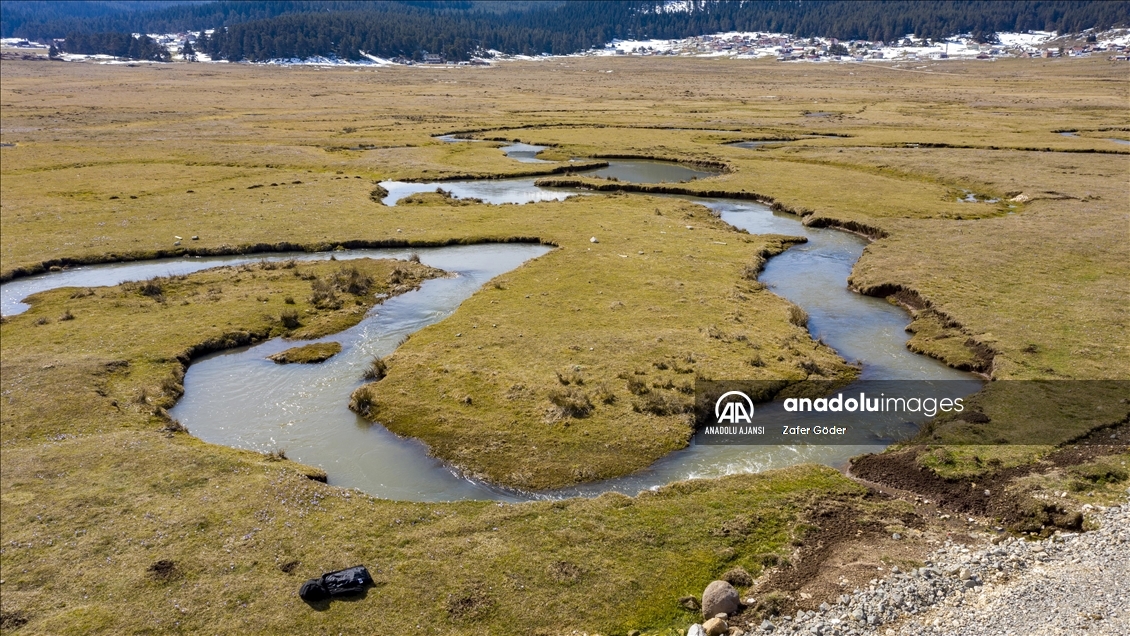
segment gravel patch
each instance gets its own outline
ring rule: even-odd
[[[747,634],[811,634],[819,636],[909,635],[932,634],[962,636],[1036,634],[1130,634],[1130,504],[1106,508],[1085,506],[1088,520],[1098,524],[1100,529],[1085,533],[1061,533],[1044,540],[1032,541],[1010,537],[977,550],[949,542],[929,556],[925,566],[906,573],[897,571],[882,579],[872,580],[868,587],[840,597],[835,605],[822,604],[818,611],[800,611],[794,616],[766,620]]]

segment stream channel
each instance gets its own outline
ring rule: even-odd
[[[547,497],[591,496],[612,490],[631,495],[678,480],[755,472],[811,461],[840,467],[853,455],[881,450],[891,440],[876,440],[875,445],[692,446],[664,457],[649,468],[625,477],[552,492],[527,493],[510,491],[463,476],[459,471],[428,455],[423,442],[398,437],[381,426],[368,423],[346,407],[370,359],[391,354],[407,335],[445,318],[486,282],[552,250],[546,246],[524,244],[490,244],[436,248],[347,250],[332,253],[339,261],[354,258],[405,258],[416,252],[423,263],[451,272],[456,276],[426,281],[419,290],[394,297],[375,307],[359,325],[318,340],[341,342],[343,351],[320,365],[276,365],[265,357],[296,345],[278,338],[252,346],[218,352],[192,361],[184,380],[185,394],[170,413],[203,441],[260,451],[284,449],[290,459],[325,469],[332,485],[356,488],[380,498],[420,501],[475,499],[518,501]],[[861,380],[934,380],[950,398],[979,391],[979,379],[907,350],[907,312],[883,300],[850,292],[845,282],[867,243],[861,236],[833,229],[805,227],[795,215],[774,212],[757,202],[683,197],[714,210],[725,222],[754,234],[774,233],[806,236],[808,241],[770,259],[759,279],[777,294],[802,307],[809,315],[808,329],[850,362],[862,364]],[[86,266],[19,279],[0,286],[0,309],[5,316],[28,309],[21,301],[32,293],[60,287],[93,287],[259,261],[327,259],[331,252],[168,259]],[[533,178],[424,183],[381,182],[389,192],[387,206],[410,194],[442,188],[455,196],[480,198],[488,203],[525,203],[585,195],[584,191],[540,188]],[[643,183],[684,181],[713,173],[668,162],[612,159],[609,166],[584,173]],[[501,149],[517,161],[534,162],[542,147],[518,144]]]

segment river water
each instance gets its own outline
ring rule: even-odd
[[[331,484],[357,488],[381,498],[422,501],[485,499],[516,501],[530,498],[591,495],[610,490],[631,494],[682,479],[761,471],[809,461],[839,466],[858,453],[880,450],[882,446],[693,446],[666,456],[644,471],[619,479],[548,493],[514,493],[467,478],[429,455],[421,442],[397,437],[378,425],[371,425],[346,408],[350,393],[361,384],[361,373],[373,357],[389,355],[407,335],[445,318],[487,281],[551,250],[537,245],[499,244],[406,250],[394,249],[335,251],[335,258],[405,258],[416,252],[424,263],[454,273],[454,277],[426,281],[419,290],[386,300],[354,328],[321,339],[342,343],[342,353],[319,365],[276,365],[265,357],[295,345],[279,338],[254,346],[212,354],[193,362],[185,376],[185,395],[170,412],[195,435],[208,442],[263,451],[283,448],[291,459],[326,469]],[[906,350],[908,314],[885,301],[849,292],[845,281],[867,242],[862,237],[836,230],[804,227],[794,215],[776,213],[761,204],[735,200],[680,197],[706,205],[728,223],[755,234],[774,233],[806,236],[809,241],[769,260],[760,278],[773,292],[803,307],[809,315],[808,329],[849,361],[862,364],[861,380],[943,380],[951,394],[966,395],[981,388],[976,378]],[[258,257],[228,256],[96,265],[20,279],[0,286],[3,313],[7,315],[27,309],[20,301],[33,292],[64,286],[90,287],[262,260]],[[530,179],[424,183],[384,182],[390,206],[408,194],[442,188],[459,197],[476,197],[491,203],[523,203],[577,196],[581,192],[540,188]],[[614,159],[605,171],[623,181],[652,182],[694,179],[710,173],[661,162]],[[329,258],[330,253],[272,254],[266,260]],[[531,159],[542,149],[521,144],[504,150]]]

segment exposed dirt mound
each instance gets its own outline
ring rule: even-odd
[[[906,491],[934,501],[939,508],[958,513],[995,518],[1015,532],[1047,532],[1056,528],[1081,530],[1082,516],[1054,502],[1036,501],[1008,489],[1017,479],[1035,474],[1042,474],[1054,469],[1080,465],[1101,456],[1127,452],[1128,447],[1123,444],[1083,444],[1055,451],[1040,462],[1016,467],[990,471],[976,477],[947,479],[918,463],[917,459],[926,447],[916,447],[894,452],[864,455],[854,458],[851,463],[851,474],[856,478]],[[1112,434],[1120,442],[1119,432],[1124,426],[1093,433],[1109,441]]]
[[[159,560],[148,567],[147,571],[155,580],[163,582],[168,581],[177,577],[179,573],[178,569],[174,561],[170,560]]]

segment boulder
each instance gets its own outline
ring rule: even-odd
[[[711,617],[721,613],[728,615],[735,613],[739,608],[740,602],[738,593],[734,587],[726,581],[717,580],[710,583],[703,592],[702,603],[702,613],[704,617]]]

